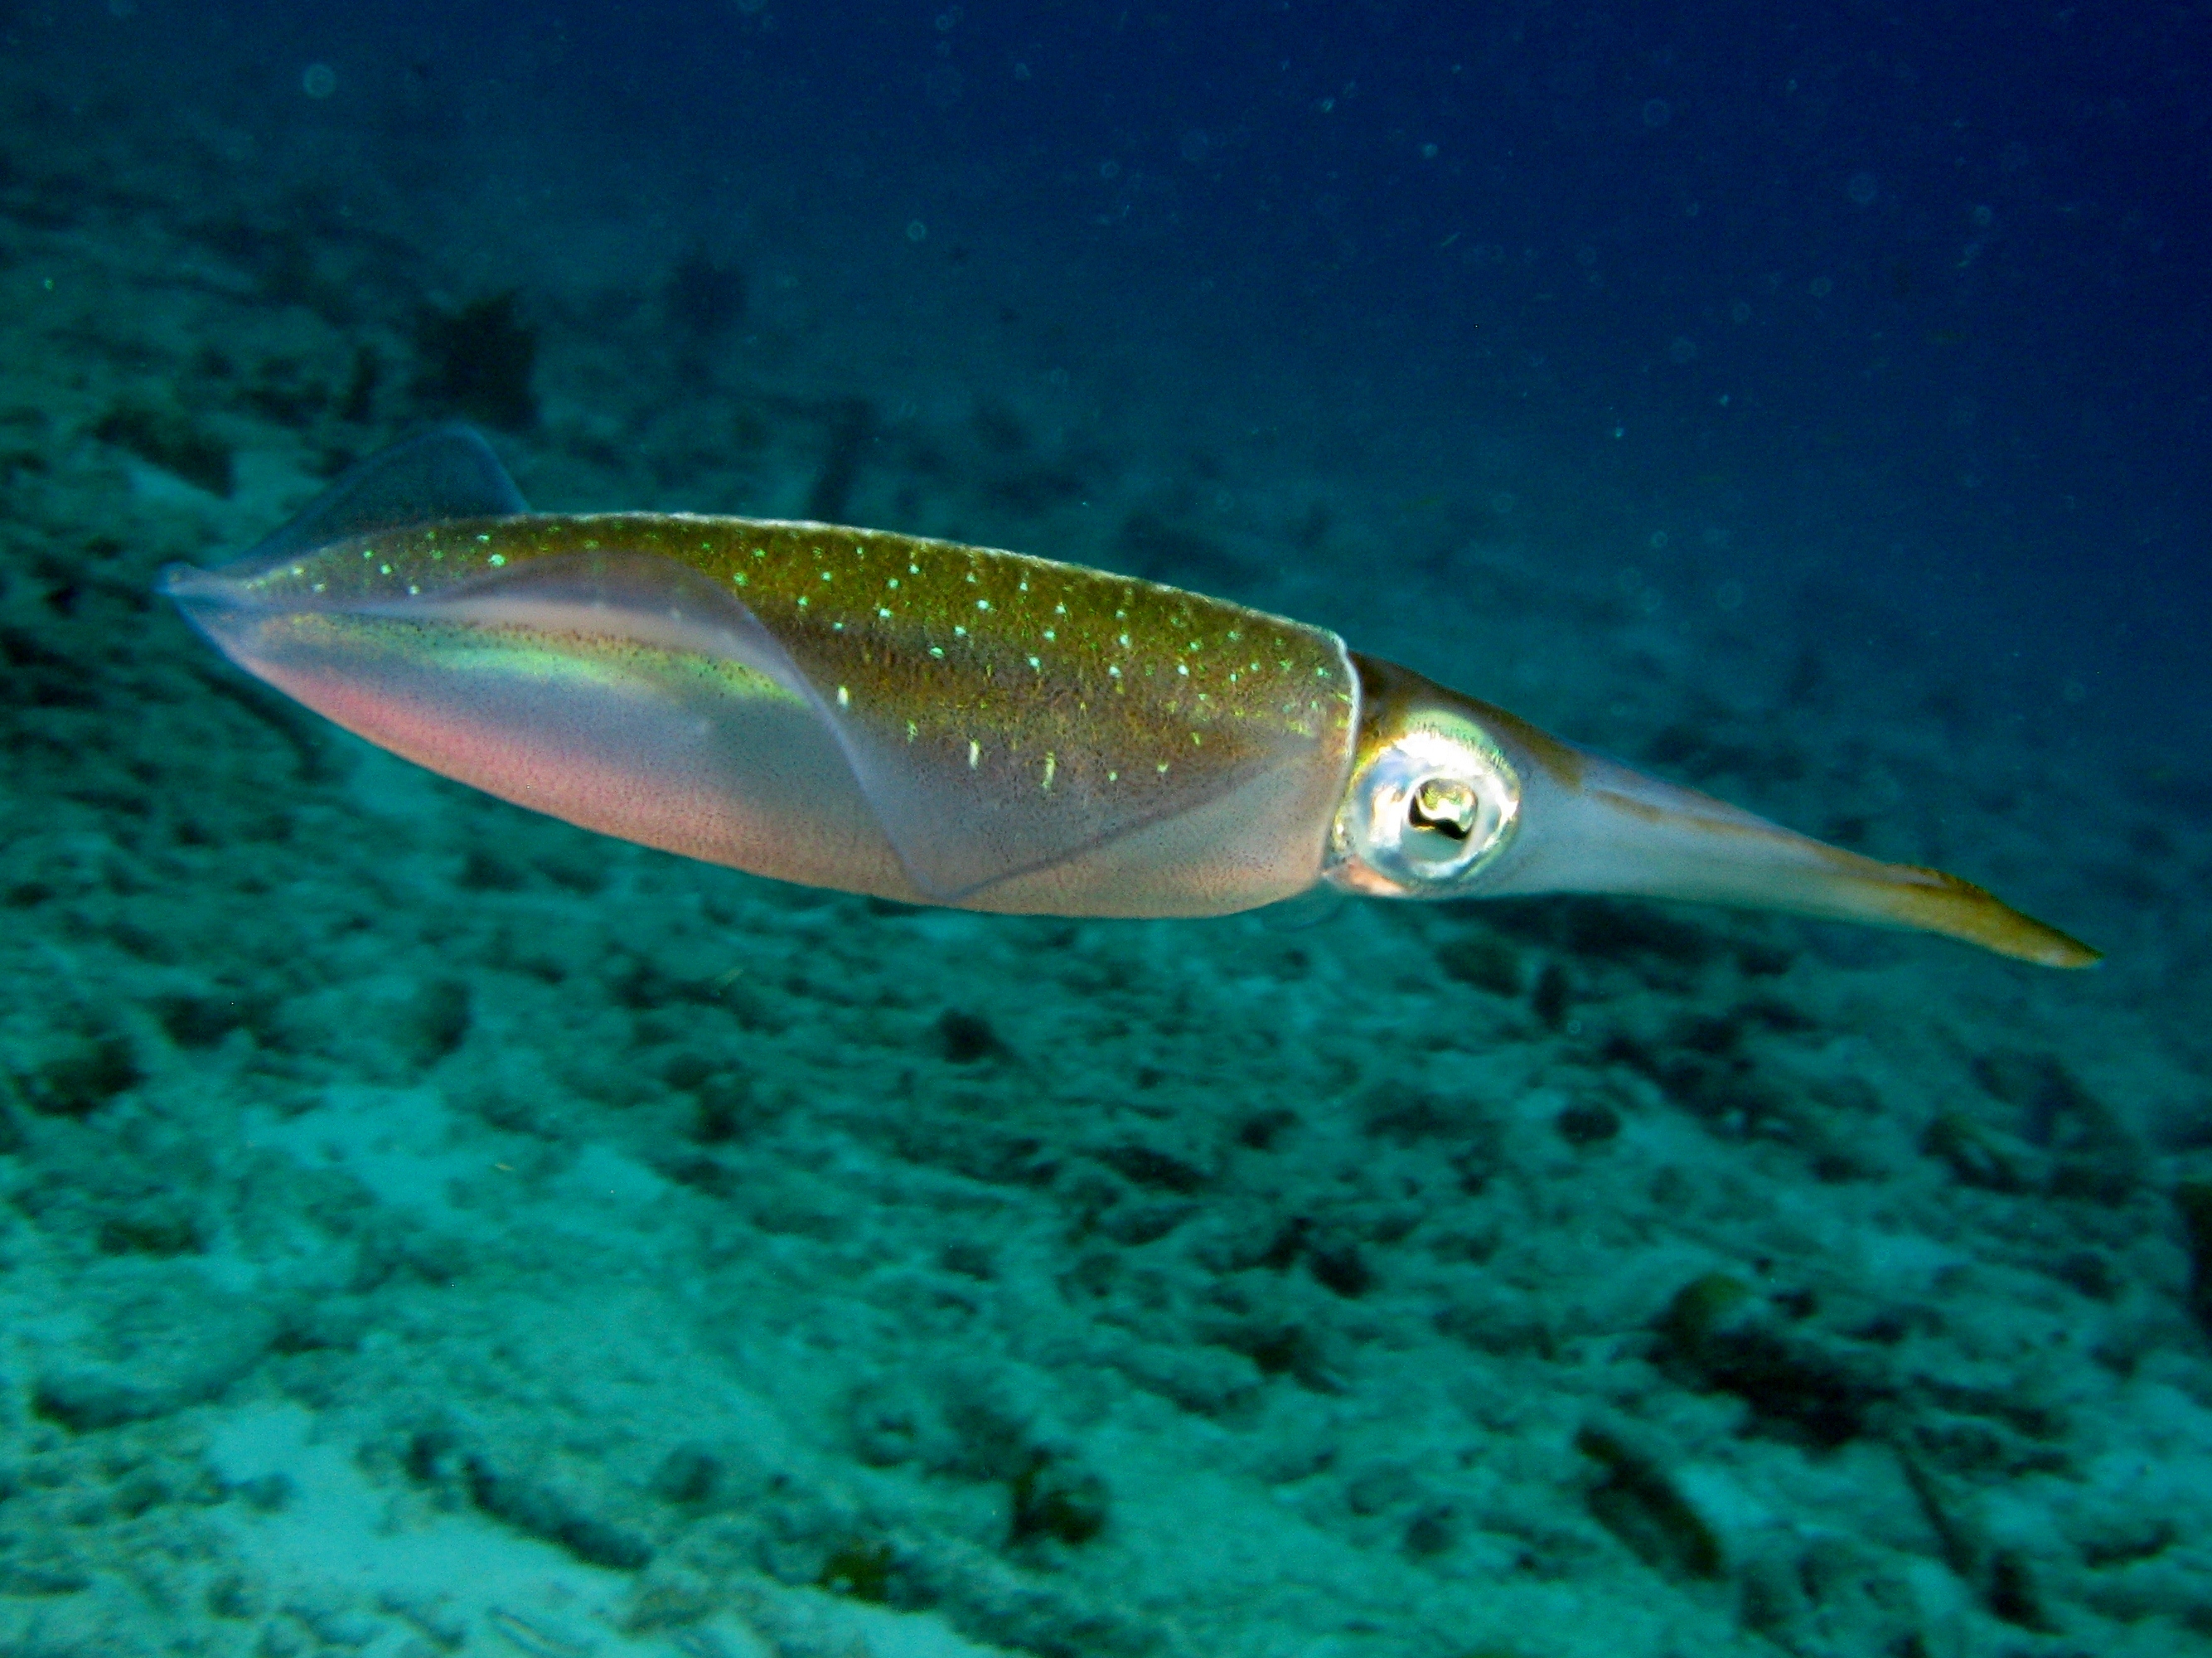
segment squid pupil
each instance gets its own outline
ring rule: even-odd
[[[1447,780],[1432,778],[1423,783],[1413,793],[1408,805],[1408,821],[1415,827],[1433,830],[1455,841],[1466,841],[1472,832],[1473,805],[1464,787]]]

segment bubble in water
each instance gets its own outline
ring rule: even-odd
[[[1732,612],[1741,608],[1746,596],[1743,583],[1729,578],[1718,584],[1714,595],[1716,606],[1723,612]]]
[[[1994,218],[1993,210],[1986,204],[1978,204],[1972,210],[1971,221],[1975,228],[1984,229],[1990,229]]]
[[[1666,99],[1654,98],[1648,101],[1642,107],[1642,121],[1646,127],[1654,130],[1666,126],[1671,119],[1671,106]]]
[[[1846,194],[1852,203],[1861,207],[1871,205],[1877,198],[1879,192],[1876,178],[1871,172],[1861,171],[1851,175],[1846,185]]]
[[[1814,298],[1826,298],[1832,293],[1834,285],[1832,278],[1824,275],[1813,279],[1808,285],[1808,291]]]
[[[918,218],[908,222],[905,229],[906,238],[911,242],[919,244],[927,238],[927,228],[925,222]]]
[[[309,65],[303,73],[301,79],[301,89],[307,97],[318,100],[328,99],[335,93],[337,78],[334,70],[329,64],[319,62]]]
[[[1734,302],[1730,309],[1730,315],[1732,321],[1741,324],[1749,322],[1753,314],[1751,306],[1746,302],[1740,300]]]
[[[1678,365],[1686,364],[1695,360],[1699,354],[1699,348],[1697,342],[1689,336],[1676,336],[1669,344],[1668,352],[1670,361]]]

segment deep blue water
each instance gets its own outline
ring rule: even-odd
[[[1154,352],[1188,367],[1183,396],[1308,450],[1356,442],[1364,464],[1419,490],[1464,487],[1480,454],[1517,454],[1654,520],[1726,517],[1735,558],[1754,569],[1842,568],[1923,618],[1948,650],[2033,662],[2027,689],[2075,683],[2117,728],[2203,700],[2192,653],[2212,613],[2205,560],[2212,25],[2198,10],[2133,6],[1081,5],[680,3],[525,7],[463,4],[15,9],[14,39],[77,54],[155,98],[216,101],[272,134],[321,123],[382,136],[355,153],[370,168],[399,145],[446,155],[422,188],[678,187],[702,235],[740,210],[732,169],[779,168],[830,241],[855,222],[927,224],[933,259],[988,243],[1026,325],[1081,332],[1096,350]],[[335,71],[332,96],[303,98],[301,74],[316,62]]]
[[[240,5],[198,17],[155,6],[62,25],[104,52],[205,57],[209,80],[265,101],[268,122],[363,122],[480,158],[496,143],[503,186],[677,177],[710,235],[734,167],[782,168],[831,237],[851,221],[927,224],[932,257],[1018,249],[1023,315],[1187,364],[1185,397],[1315,449],[1355,441],[1368,466],[1419,489],[1462,487],[1479,454],[1516,453],[1664,521],[1725,516],[1735,557],[1753,569],[1842,568],[1923,618],[1947,650],[2033,662],[2027,689],[2075,683],[2116,727],[2203,701],[2194,650],[2212,613],[2205,546],[2212,24],[2199,11],[2136,6],[789,5]],[[318,61],[336,71],[337,92],[319,107],[299,95],[301,71]]]

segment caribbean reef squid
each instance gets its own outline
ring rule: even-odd
[[[1952,875],[1837,849],[1559,741],[1507,712],[1351,649],[1333,632],[1170,587],[1035,557],[830,524],[672,514],[532,515],[483,439],[464,427],[438,427],[363,462],[258,548],[214,570],[171,566],[163,588],[237,666],[373,743],[506,800],[610,835],[781,880],[926,905],[1079,917],[1211,917],[1272,904],[1322,885],[1379,897],[1435,899],[1572,891],[1701,900],[1943,933],[2029,962],[2079,967],[2098,953]]]

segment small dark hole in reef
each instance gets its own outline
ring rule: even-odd
[[[78,1035],[66,1042],[38,1069],[15,1079],[26,1103],[34,1111],[46,1116],[82,1119],[143,1080],[131,1043],[118,1033],[97,1033]]]
[[[713,1073],[700,1082],[696,1087],[696,1114],[691,1130],[692,1137],[699,1143],[714,1145],[738,1140],[764,1119],[754,1098],[750,1079],[739,1074],[724,1071]]]
[[[1587,1490],[1585,1500],[1593,1515],[1653,1569],[1676,1578],[1712,1579],[1720,1576],[1725,1563],[1718,1539],[1660,1466],[1607,1429],[1595,1425],[1583,1428],[1575,1442],[1577,1449],[1597,1464],[1603,1476]]]
[[[1616,1137],[1621,1130],[1621,1120],[1616,1109],[1601,1101],[1585,1101],[1569,1105],[1561,1110],[1554,1122],[1559,1133],[1571,1143],[1582,1146],[1601,1143]]]
[[[702,244],[695,244],[672,270],[663,295],[670,323],[700,340],[711,339],[727,331],[744,315],[748,297],[746,279],[741,268],[717,260]]]
[[[1299,1119],[1294,1112],[1280,1108],[1271,1108],[1261,1112],[1246,1120],[1237,1130],[1237,1139],[1244,1147],[1262,1151],[1272,1149],[1282,1132],[1297,1125]]]
[[[234,456],[228,445],[199,428],[184,411],[126,403],[106,414],[94,429],[94,436],[102,441],[122,447],[210,493],[228,498],[234,488]]]
[[[2017,1551],[1999,1550],[1991,1560],[1987,1594],[1990,1610],[2005,1622],[2030,1631],[2045,1631],[2055,1627],[2045,1612],[2027,1563]]]
[[[1314,1249],[1308,1254],[1307,1265],[1316,1281],[1336,1295],[1352,1300],[1364,1295],[1375,1283],[1374,1273],[1356,1246],[1348,1242],[1338,1246]]]
[[[338,414],[342,419],[358,424],[371,421],[374,416],[376,394],[382,379],[382,361],[373,346],[364,344],[357,346],[348,382],[339,399]]]
[[[650,1484],[654,1495],[672,1504],[689,1505],[702,1503],[714,1495],[723,1473],[719,1460],[701,1447],[688,1444],[677,1446],[663,1460]]]
[[[536,424],[538,411],[532,383],[538,335],[521,317],[519,292],[512,290],[477,301],[452,314],[427,310],[417,322],[416,342],[424,366],[417,390],[435,401],[502,428],[519,430]]]
[[[1332,1391],[1317,1344],[1307,1332],[1296,1325],[1264,1324],[1231,1333],[1224,1344],[1249,1357],[1264,1376],[1286,1375],[1319,1391]]]
[[[945,1058],[953,1064],[971,1064],[1000,1051],[1000,1044],[991,1025],[981,1016],[957,1009],[948,1009],[938,1019],[937,1032]]]
[[[1109,1502],[1104,1482],[1091,1471],[1042,1456],[1013,1481],[1010,1542],[1018,1545],[1048,1537],[1070,1545],[1080,1545],[1097,1536],[1106,1522]]]
[[[883,1604],[891,1600],[898,1560],[889,1545],[878,1540],[857,1539],[848,1541],[829,1555],[817,1580],[817,1586],[836,1594],[872,1604]]]
[[[220,989],[199,993],[180,992],[156,999],[153,1008],[166,1033],[182,1047],[204,1048],[216,1045],[241,1024],[251,1025],[265,1014],[267,1009],[257,999]]]
[[[1457,1541],[1463,1527],[1459,1514],[1450,1503],[1438,1503],[1425,1506],[1408,1521],[1404,1536],[1405,1551],[1417,1558],[1429,1558],[1446,1551]]]
[[[1565,972],[1557,962],[1546,965],[1537,978],[1531,999],[1532,1009],[1547,1027],[1556,1030],[1562,1027],[1571,1000],[1572,985]]]

